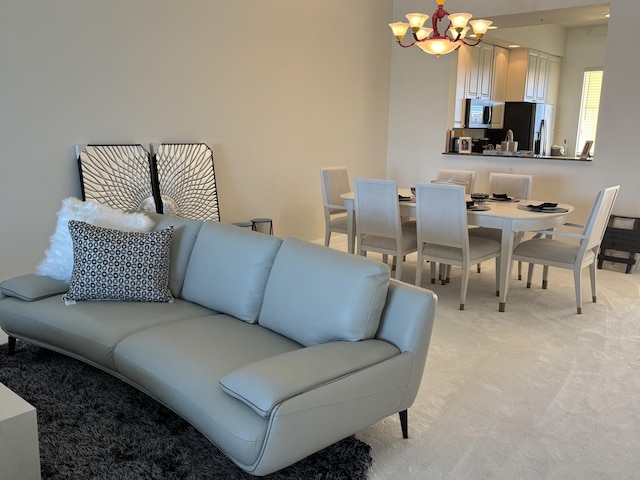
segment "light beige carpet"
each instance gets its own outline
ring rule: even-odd
[[[402,439],[398,417],[390,417],[359,433],[358,437],[372,445],[374,463],[370,480],[404,479],[454,480],[640,479],[640,273],[624,274],[624,265],[608,263],[598,273],[598,303],[592,304],[587,269],[583,275],[583,315],[576,314],[572,273],[551,268],[549,290],[541,290],[541,267],[537,268],[532,289],[525,289],[525,281],[512,280],[505,313],[499,313],[495,289],[494,265],[493,261],[484,263],[482,273],[471,273],[465,311],[459,311],[460,271],[454,267],[451,282],[445,286],[429,284],[428,263],[423,274],[423,285],[433,289],[440,296],[436,320],[423,381],[416,402],[409,410],[409,440]],[[413,284],[415,272],[414,253],[405,264],[402,279]]]

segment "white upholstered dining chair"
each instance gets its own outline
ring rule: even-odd
[[[348,234],[348,228],[347,211],[341,198],[340,195],[352,191],[347,168],[343,166],[338,166],[334,167],[324,167],[320,169],[320,175],[322,191],[324,219],[325,221],[325,237],[324,242],[325,246],[329,246],[332,233]]]
[[[396,266],[395,271],[395,278],[401,281],[404,255],[417,251],[415,221],[401,222],[397,184],[392,180],[384,180],[357,178],[354,181],[355,205],[355,212],[358,254],[365,256],[368,251],[381,253],[386,263],[388,254],[393,256],[393,262]]]
[[[504,194],[515,199],[524,200],[530,199],[532,190],[533,176],[529,175],[491,172],[489,178],[489,194]],[[498,229],[484,227],[470,228],[470,235],[488,238],[501,242],[502,231]],[[518,279],[522,280],[522,262],[518,262]],[[522,232],[516,232],[516,242],[522,238]],[[476,268],[479,274],[481,271],[481,267],[479,263]]]
[[[436,261],[448,266],[454,265],[462,267],[462,276],[459,308],[464,311],[470,269],[472,264],[495,258],[496,264],[496,291],[499,287],[499,271],[501,247],[498,241],[481,237],[470,237],[468,228],[465,193],[463,186],[439,184],[416,184],[416,216],[418,248],[415,285],[421,286],[423,264],[425,260],[430,260],[431,283],[435,283]]]
[[[531,287],[534,264],[540,264],[544,265],[542,289],[546,289],[548,284],[547,279],[549,266],[573,270],[577,313],[582,314],[581,285],[582,270],[589,266],[591,283],[592,301],[596,303],[596,268],[598,251],[616,198],[619,190],[619,185],[604,188],[598,193],[587,221],[586,225],[568,223],[564,225],[581,229],[581,233],[575,233],[551,230],[538,232],[532,239],[521,242],[514,250],[513,260],[529,262],[527,281],[527,288]],[[565,241],[555,239],[551,237],[564,237]],[[574,240],[571,243],[565,240]]]
[[[470,193],[474,191],[473,189],[475,184],[476,173],[475,171],[444,169],[438,170],[437,179],[431,183],[449,183],[456,184],[456,182],[466,182],[465,189],[465,193]]]

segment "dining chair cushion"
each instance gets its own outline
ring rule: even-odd
[[[336,216],[332,218],[331,217],[330,224],[331,228],[347,229],[348,225],[348,219],[347,215],[339,215],[341,216]]]
[[[514,251],[514,254],[530,257],[545,259],[555,262],[566,263],[575,263],[580,249],[580,244],[571,244],[559,240],[543,238],[536,238],[520,243]]]
[[[469,237],[469,257],[472,258],[482,257],[490,254],[500,249],[500,243],[493,240],[480,237],[476,238]],[[463,258],[461,248],[435,244],[424,244],[422,251],[423,255],[444,258],[457,261],[458,262],[462,262]]]
[[[395,244],[395,240],[396,239],[369,234],[363,236],[362,242],[362,246],[365,247],[382,248],[391,250],[396,248]],[[402,224],[402,249],[405,250],[415,246],[417,241],[417,236],[414,222],[414,226]]]
[[[309,346],[336,341],[358,341],[374,337],[377,331],[389,286],[390,270],[386,264],[343,252],[338,256],[334,250],[292,238],[287,238],[283,242],[273,264],[267,285],[259,320],[260,325],[283,335],[305,346]]]

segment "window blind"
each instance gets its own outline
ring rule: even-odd
[[[595,142],[600,100],[603,74],[603,70],[589,70],[584,72],[580,114],[579,121],[576,148],[576,155],[580,155],[585,144],[585,142],[590,140]],[[594,144],[590,153],[595,152],[595,143]]]

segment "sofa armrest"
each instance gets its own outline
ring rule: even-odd
[[[68,284],[61,280],[57,280],[47,276],[42,276],[34,274],[27,274],[3,281],[0,286],[3,295],[17,298],[26,301],[35,301],[44,298],[63,293],[68,292]]]
[[[273,409],[281,402],[299,394],[329,383],[400,354],[398,348],[389,343],[378,340],[366,340],[357,342],[340,341],[317,345],[274,356],[242,367],[224,376],[219,382],[226,393],[242,401],[263,417],[268,417]]]

